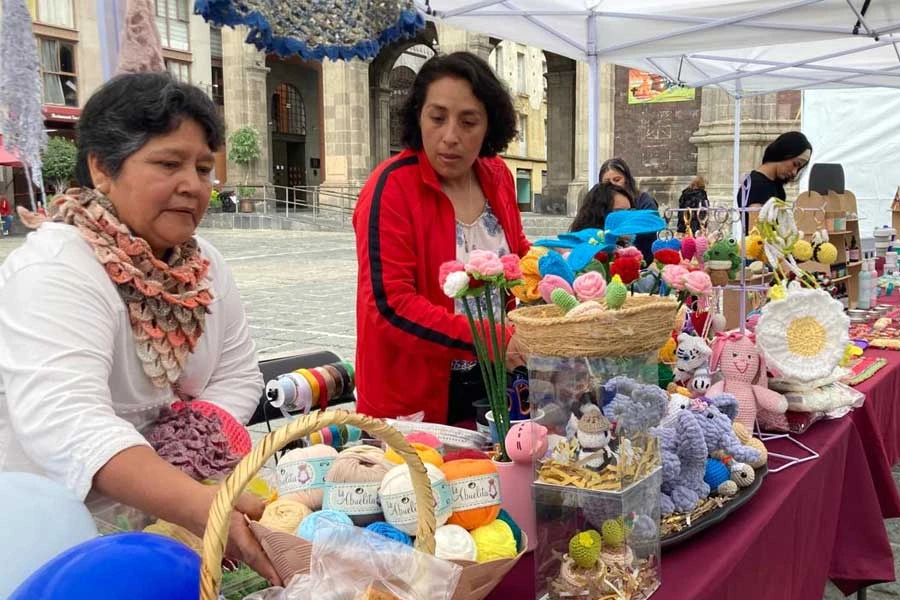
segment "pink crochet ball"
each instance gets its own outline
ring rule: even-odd
[[[697,245],[695,239],[692,237],[687,237],[682,240],[682,244],[681,253],[683,257],[687,260],[691,260],[695,256],[697,252]]]
[[[526,421],[515,425],[510,428],[505,440],[507,452],[514,462],[532,462],[533,458],[544,456],[548,448],[548,432],[547,428],[532,421]]]

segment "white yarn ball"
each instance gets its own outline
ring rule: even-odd
[[[405,463],[392,468],[383,478],[379,491],[379,497],[384,514],[385,521],[396,527],[409,535],[416,535],[418,516],[415,497],[408,467]],[[443,472],[438,468],[430,464],[425,463],[435,500],[435,526],[439,527],[445,524],[451,515],[452,511],[452,496],[450,487]]]
[[[451,524],[437,528],[434,535],[435,539],[435,557],[445,560],[452,560],[477,561],[477,548],[475,542],[470,533],[460,526]]]

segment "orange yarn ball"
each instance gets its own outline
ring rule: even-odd
[[[450,486],[453,500],[452,508],[453,512],[447,523],[458,525],[470,531],[488,524],[496,520],[501,510],[500,482],[497,468],[491,460],[475,459],[462,459],[444,463],[441,467]]]
[[[421,442],[411,442],[411,445],[416,451],[421,460],[425,463],[431,464],[436,467],[441,467],[444,461],[440,453],[435,449]],[[391,448],[387,448],[385,452],[384,458],[388,461],[394,464],[401,464],[405,461]]]

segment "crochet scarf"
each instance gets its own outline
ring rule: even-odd
[[[144,371],[155,386],[163,388],[173,386],[183,371],[188,355],[193,352],[203,331],[212,296],[207,277],[210,262],[202,257],[195,238],[170,250],[165,260],[156,259],[147,241],[133,236],[127,226],[118,220],[112,202],[94,189],[60,195],[52,203],[51,218],[20,210],[20,217],[27,226],[35,228],[45,221],[60,222],[75,226],[86,241],[116,287],[127,308],[137,352]]]

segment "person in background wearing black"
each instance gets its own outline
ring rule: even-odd
[[[773,197],[786,201],[786,194],[784,186],[794,180],[809,163],[812,151],[812,146],[804,134],[795,130],[778,136],[765,150],[761,165],[746,176],[737,194],[737,206],[742,208],[753,207],[760,207]],[[744,230],[749,230],[750,214],[744,214]]]
[[[586,195],[570,227],[571,232],[592,228],[604,229],[606,216],[613,211],[635,209],[634,199],[630,189],[611,183],[604,182],[593,187]]]
[[[602,164],[599,171],[600,183],[610,183],[630,190],[634,199],[633,208],[640,210],[658,210],[658,201],[647,192],[639,189],[627,163],[622,158],[610,158]],[[653,234],[642,234],[636,236],[634,244],[642,253],[647,264],[651,263],[653,259],[651,247],[657,236]]]

